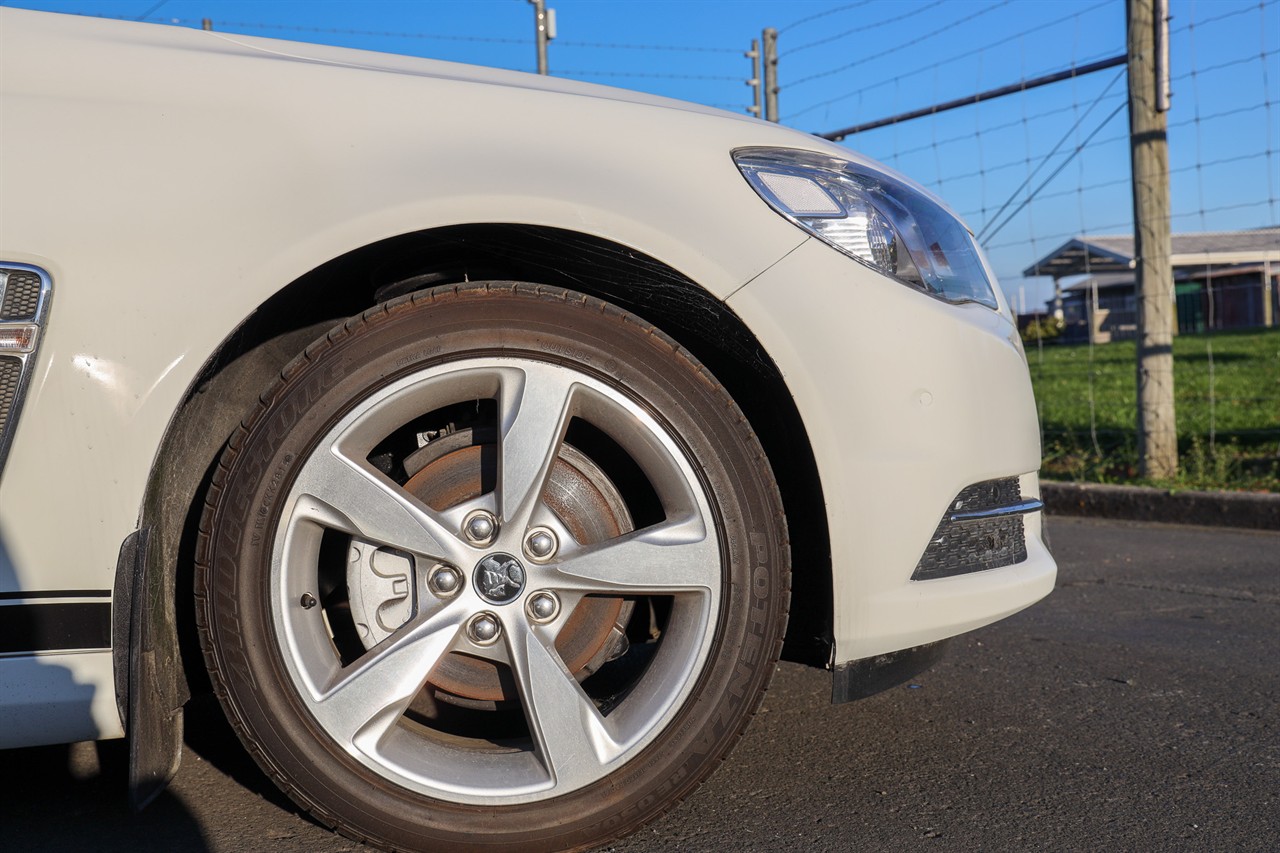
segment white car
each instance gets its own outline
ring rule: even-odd
[[[132,797],[144,805],[177,770],[184,701],[210,684],[253,758],[304,810],[346,834],[392,849],[559,849],[584,847],[630,832],[688,795],[743,733],[781,657],[832,669],[834,702],[870,694],[921,671],[951,637],[1013,614],[1051,591],[1056,568],[1041,535],[1038,428],[1026,363],[1009,307],[966,226],[921,188],[846,149],[792,130],[699,106],[568,81],[411,58],[181,29],[0,9],[0,747],[130,736]]]

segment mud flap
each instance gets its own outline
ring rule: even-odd
[[[176,773],[181,760],[183,706],[188,697],[178,647],[172,576],[161,567],[147,565],[158,549],[148,548],[151,528],[143,528],[128,536],[122,545],[117,571],[113,641],[117,699],[129,743],[129,801],[134,810],[141,810],[159,795]]]

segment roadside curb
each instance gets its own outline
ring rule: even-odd
[[[1102,518],[1266,530],[1280,530],[1280,494],[1231,492],[1171,491],[1147,487],[1041,481],[1041,491],[1048,515],[1097,517]]]

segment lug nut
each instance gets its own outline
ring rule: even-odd
[[[467,627],[467,634],[474,643],[481,645],[489,645],[496,641],[501,631],[501,627],[497,617],[490,613],[480,613],[471,619]]]
[[[556,596],[548,592],[540,592],[531,596],[528,602],[528,611],[530,616],[534,621],[544,623],[552,621],[559,613],[560,605]]]
[[[546,527],[535,527],[529,531],[525,538],[524,547],[527,557],[536,562],[545,562],[554,557],[558,549],[558,540],[554,531]]]
[[[486,510],[475,510],[464,519],[463,526],[463,534],[468,541],[476,545],[486,545],[492,542],[497,530],[497,522],[495,517]]]
[[[462,586],[462,576],[458,569],[448,565],[441,564],[433,567],[428,579],[428,585],[431,591],[439,597],[449,597],[456,593]]]

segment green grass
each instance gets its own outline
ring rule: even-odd
[[[1174,344],[1175,408],[1179,440],[1180,472],[1176,481],[1148,484],[1184,488],[1217,488],[1280,491],[1280,329],[1178,336]],[[1043,430],[1044,458],[1043,477],[1102,482],[1141,483],[1137,464],[1135,343],[1131,341],[1097,345],[1026,345]]]

